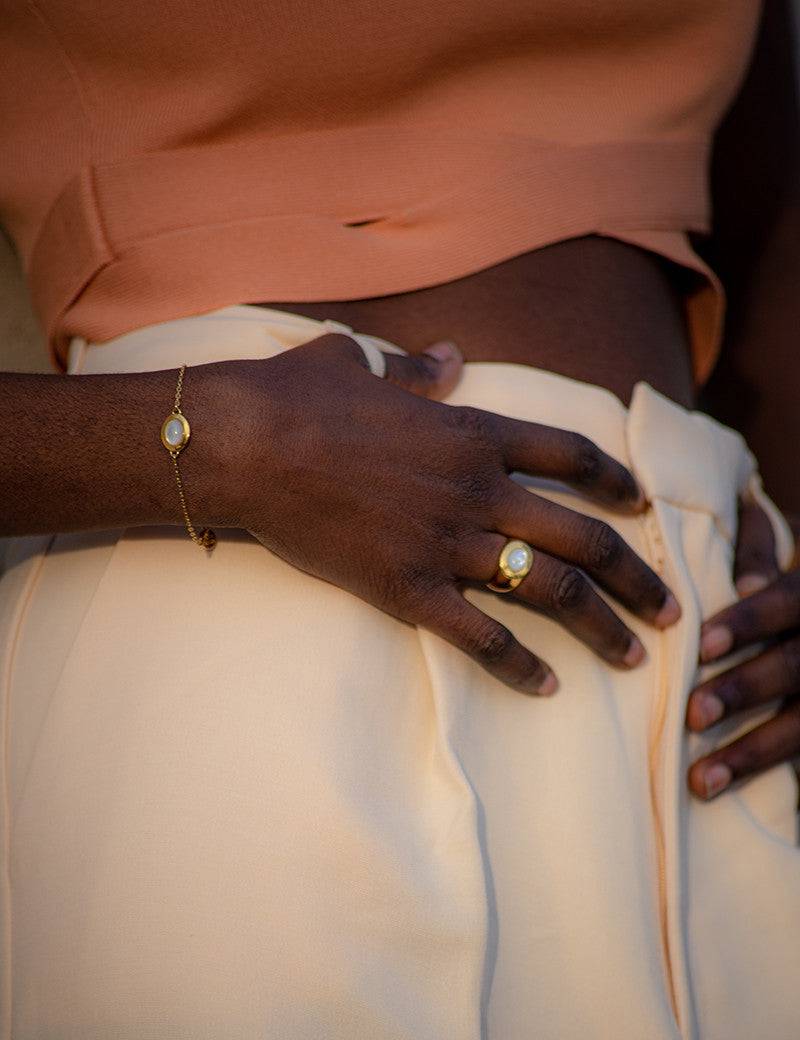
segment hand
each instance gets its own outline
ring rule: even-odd
[[[712,799],[733,782],[800,755],[800,569],[779,572],[771,523],[766,513],[756,503],[741,504],[734,575],[741,600],[705,622],[701,631],[701,662],[716,661],[735,651],[765,642],[766,646],[759,654],[721,673],[694,689],[687,704],[687,726],[699,732],[746,709],[776,703],[775,715],[737,739],[694,763],[689,772],[689,787],[699,798]]]
[[[461,595],[462,581],[486,582],[494,576],[499,554],[508,537],[522,538],[539,550],[533,570],[511,595],[557,619],[608,662],[630,668],[645,657],[642,644],[598,594],[587,574],[643,620],[664,628],[680,616],[679,606],[662,582],[609,525],[530,493],[508,477],[517,470],[563,481],[615,509],[630,513],[644,508],[643,497],[630,472],[582,435],[433,400],[449,391],[460,375],[461,357],[452,345],[422,356],[387,355],[387,379],[373,377],[356,342],[346,335],[330,334],[266,360],[221,362],[224,376],[217,395],[225,415],[247,416],[249,421],[228,464],[232,516],[267,547],[293,565],[348,590],[399,619],[428,628],[471,656],[501,681],[527,693],[552,693],[557,683],[549,667],[500,624]]]

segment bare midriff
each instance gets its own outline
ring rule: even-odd
[[[357,331],[382,337],[414,353],[440,339],[454,339],[468,361],[496,361],[526,364],[609,388],[627,405],[634,385],[641,379],[686,407],[694,403],[691,360],[682,299],[677,283],[679,269],[657,255],[611,238],[592,236],[565,241],[527,253],[459,279],[427,288],[385,296],[341,301],[302,303],[262,301],[258,304],[320,319],[330,318],[345,323]]]

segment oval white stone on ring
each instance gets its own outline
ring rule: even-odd
[[[522,572],[527,565],[528,560],[526,552],[522,548],[517,548],[510,553],[507,558],[507,567],[516,574]]]
[[[524,577],[531,568],[533,560],[532,550],[526,543],[518,540],[510,540],[504,548],[499,562],[501,571],[509,578]]]
[[[165,419],[161,429],[161,439],[164,446],[169,452],[179,451],[188,441],[190,433],[189,424],[184,415],[177,413],[173,413]]]
[[[509,539],[501,551],[498,562],[497,571],[494,578],[485,585],[494,592],[508,593],[517,588],[529,573],[533,567],[534,551],[528,543],[518,539]]]

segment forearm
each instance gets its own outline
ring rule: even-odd
[[[158,524],[181,524],[183,520],[172,463],[160,440],[160,427],[173,404],[177,369],[141,373],[73,376],[0,373],[0,536]],[[208,516],[213,484],[219,476],[209,428],[209,405],[213,398],[210,365],[188,369],[183,395],[183,409],[192,426],[191,440],[179,458],[189,504],[197,509],[196,523],[219,522],[225,518]]]

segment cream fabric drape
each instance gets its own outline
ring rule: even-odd
[[[466,594],[549,660],[562,682],[556,698],[535,700],[506,689],[448,644],[286,564],[243,532],[223,531],[212,557],[199,552],[182,529],[154,527],[14,540],[0,588],[0,672],[3,718],[3,1040],[523,1040],[754,1040],[794,1040],[800,1032],[800,858],[796,830],[796,782],[789,766],[776,768],[705,805],[691,799],[684,782],[687,763],[743,723],[727,723],[709,736],[688,735],[683,725],[686,696],[695,683],[699,623],[735,597],[731,574],[738,493],[756,494],[770,509],[784,566],[793,548],[786,522],[763,494],[751,455],[737,433],[638,384],[629,410],[605,389],[515,364],[471,363],[450,400],[582,431],[634,471],[654,504],[641,518],[614,515],[557,485],[516,478],[541,494],[608,520],[674,589],[684,609],[680,623],[660,633],[615,606],[644,642],[649,660],[630,674],[614,671],[554,622],[485,589]],[[72,372],[118,372],[274,354],[337,326],[244,305],[144,328],[99,346],[73,341]]]

